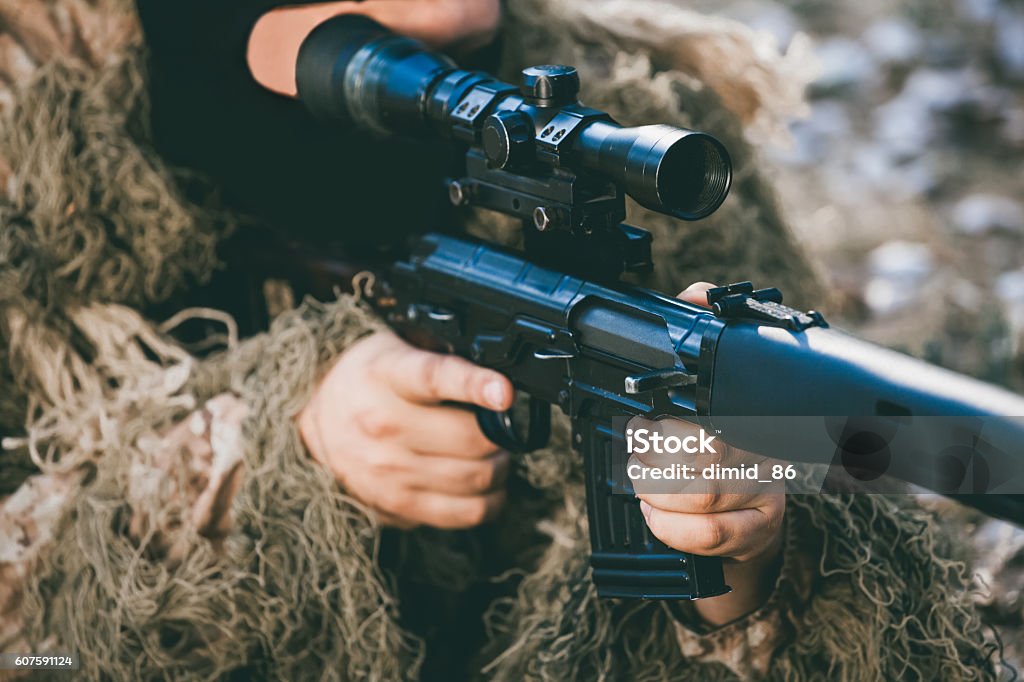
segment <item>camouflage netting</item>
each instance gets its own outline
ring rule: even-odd
[[[0,3],[0,110],[4,115],[0,139],[0,329],[7,358],[0,366],[0,433],[18,432],[31,412],[60,403],[88,382],[90,353],[69,322],[78,307],[93,302],[138,306],[163,300],[174,291],[207,279],[216,265],[215,244],[230,229],[226,217],[185,195],[194,187],[186,176],[169,168],[137,141],[146,137],[147,103],[139,64],[137,23],[127,1],[25,4],[5,0]],[[23,455],[0,471],[0,492],[11,490],[27,469]]]
[[[192,675],[211,678],[237,669],[277,679],[296,679],[311,669],[331,669],[336,679],[394,679],[413,675],[421,652],[418,643],[394,626],[394,602],[373,562],[379,536],[364,507],[339,491],[323,470],[310,466],[290,419],[308,397],[295,387],[310,387],[317,368],[374,324],[349,301],[325,307],[312,304],[279,317],[271,333],[241,346],[205,366],[193,368],[189,382],[122,403],[108,393],[100,404],[92,400],[70,408],[85,424],[114,420],[101,436],[64,453],[93,461],[87,484],[75,495],[65,518],[55,532],[53,546],[37,562],[23,602],[30,642],[50,634],[80,653],[89,678],[102,674],[125,680]],[[244,480],[234,502],[232,528],[219,552],[197,533],[188,538],[190,549],[180,562],[169,562],[150,533],[134,538],[128,528],[137,514],[187,517],[187,500],[170,497],[162,487],[148,509],[131,509],[124,498],[137,466],[153,456],[139,444],[163,422],[184,416],[192,400],[203,400],[226,387],[245,397],[252,414],[245,427]],[[147,340],[128,336],[127,347]],[[142,363],[135,362],[134,372],[146,372]]]
[[[233,224],[200,183],[167,167],[146,148],[144,85],[135,31],[113,57],[90,60],[68,53],[20,81],[0,127],[0,166],[9,170],[0,204],[0,431],[8,435],[1,456],[0,492],[34,485],[65,493],[22,552],[0,551],[0,649],[78,650],[86,677],[124,680],[239,675],[299,680],[322,670],[324,679],[400,679],[417,677],[425,643],[397,624],[401,595],[375,561],[381,534],[370,513],[309,462],[292,422],[325,364],[377,323],[355,302],[307,303],[278,317],[268,333],[240,343],[228,333],[225,350],[206,360],[195,359],[134,310],[208,277],[215,265],[214,246]],[[608,108],[624,123],[661,121],[709,129],[730,146],[737,168],[733,197],[713,220],[685,228],[638,210],[632,218],[657,231],[661,288],[678,289],[697,279],[724,281],[748,277],[782,287],[798,302],[817,299],[812,272],[784,226],[775,198],[743,131],[771,132],[786,115],[799,112],[800,55],[774,56],[735,23],[708,21],[661,2],[510,2],[506,65],[511,70],[530,62],[567,61],[584,65],[587,103]],[[813,593],[784,612],[794,640],[772,663],[771,674],[785,679],[987,678],[989,652],[967,599],[961,565],[940,559],[933,525],[914,511],[898,511],[886,499],[801,497],[790,500],[788,561],[795,553],[812,557],[816,566]],[[598,602],[587,577],[579,463],[570,453],[563,422],[550,449],[522,459],[521,474],[561,510],[535,525],[551,541],[524,556],[519,594],[491,607],[488,675],[502,679],[596,677],[723,679],[733,674],[721,664],[685,662],[665,611],[655,604]],[[128,494],[155,460],[164,431],[207,401],[229,391],[248,407],[240,442],[243,477],[230,504],[231,524],[216,542],[189,523],[190,489],[206,482],[168,476],[143,497]],[[455,587],[473,580],[476,558],[443,533],[416,530],[406,542],[425,583]],[[125,3],[68,3],[102,13]],[[733,66],[720,79],[724,50]],[[656,27],[639,22],[644,15],[660,18]]]

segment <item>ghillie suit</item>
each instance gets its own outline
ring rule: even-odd
[[[137,312],[209,277],[216,265],[214,247],[235,225],[202,181],[168,167],[147,147],[146,102],[139,36],[124,1],[39,3],[54,26],[81,26],[74,14],[123,20],[118,47],[101,58],[82,56],[80,31],[57,41],[69,49],[13,84],[0,133],[0,156],[8,170],[0,210],[0,424],[5,498],[0,513],[0,650],[79,651],[85,678],[124,679],[249,676],[289,679],[415,679],[446,633],[413,631],[403,618],[420,591],[444,588],[454,598],[491,579],[477,550],[488,541],[531,543],[509,575],[525,575],[517,590],[487,610],[489,642],[476,668],[497,679],[547,678],[714,679],[759,676],[798,679],[990,678],[990,651],[967,601],[962,565],[942,559],[931,519],[879,497],[793,497],[789,503],[785,565],[772,600],[749,618],[704,635],[675,624],[660,604],[597,601],[588,578],[580,466],[559,423],[551,448],[522,458],[515,486],[529,483],[534,495],[515,498],[499,527],[458,534],[422,529],[401,535],[394,570],[382,571],[377,559],[382,533],[372,514],[309,460],[292,422],[323,370],[347,345],[380,325],[357,301],[307,302],[278,316],[267,333],[240,342],[229,319],[213,311],[187,311],[158,326]],[[723,281],[748,277],[782,287],[795,301],[815,299],[815,277],[788,232],[743,127],[765,130],[799,108],[799,55],[773,56],[746,29],[657,3],[517,0],[508,6],[506,67],[553,60],[577,63],[588,73],[585,101],[613,112],[624,123],[659,121],[703,128],[723,138],[737,162],[733,197],[713,220],[687,228],[638,210],[633,219],[657,232],[660,289],[678,289],[696,278]],[[199,360],[168,335],[188,315],[223,321],[222,350]],[[27,14],[0,0],[0,16],[12,27]],[[475,230],[495,230],[476,216]]]

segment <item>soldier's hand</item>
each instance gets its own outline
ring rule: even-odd
[[[442,403],[453,402],[477,405],[498,411],[510,408],[514,388],[502,374],[478,367],[461,358],[417,350],[390,332],[378,332],[350,346],[330,369],[297,419],[301,436],[314,458],[326,465],[348,492],[379,512],[383,522],[405,528],[423,524],[441,528],[468,528],[493,518],[505,500],[504,484],[509,458],[480,432],[473,411]]]
[[[256,80],[266,88],[283,95],[296,97],[295,69],[298,52],[305,37],[319,24],[336,15],[352,13],[367,16],[395,32],[418,39],[434,48],[444,48],[450,51],[471,50],[487,44],[494,37],[500,18],[500,0],[367,0],[360,2],[348,1],[322,2],[277,8],[263,15],[255,25],[250,36],[247,57],[250,70]]]
[[[676,481],[637,481],[635,487],[647,524],[653,534],[668,545],[679,550],[704,556],[718,556],[742,562],[758,558],[774,548],[780,535],[784,509],[785,480],[769,479],[764,483],[754,480],[705,478],[697,474],[694,480]],[[761,472],[769,471],[776,461],[732,447],[718,437],[713,440],[714,454],[702,453],[687,455],[685,461],[698,472],[739,469],[757,464]],[[690,437],[694,443],[701,440],[700,426],[679,420],[648,421],[634,418],[628,425],[635,430],[642,429],[684,442]],[[631,461],[648,467],[663,468],[681,460],[679,454],[645,454],[633,454]]]
[[[686,486],[685,491],[678,494],[638,494],[646,521],[652,533],[666,544],[678,550],[705,556],[722,556],[725,560],[725,578],[734,590],[728,595],[694,602],[695,609],[705,621],[717,625],[732,621],[757,608],[770,594],[777,572],[777,562],[782,546],[782,530],[785,507],[785,482],[779,481],[770,483],[698,480]],[[697,455],[694,459],[709,458],[715,461],[695,462],[702,468],[713,463],[727,466],[758,462],[763,470],[769,463],[763,457],[733,448],[720,440],[715,440],[716,455]],[[699,426],[675,420],[660,427],[661,432],[682,438],[698,433]],[[706,291],[714,285],[701,282],[693,285],[679,295],[682,300],[706,306]]]

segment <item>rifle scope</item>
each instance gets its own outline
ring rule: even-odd
[[[520,87],[498,81],[486,73],[461,70],[448,58],[411,39],[396,35],[366,17],[345,14],[321,24],[306,38],[299,53],[296,76],[300,99],[316,117],[355,125],[378,134],[437,134],[483,148],[490,166],[526,176],[539,169],[564,169],[582,176],[611,181],[647,208],[688,221],[708,216],[725,200],[731,181],[731,163],[725,147],[709,134],[665,125],[621,127],[604,112],[582,106],[578,103],[579,78],[573,67],[549,65],[526,68]]]

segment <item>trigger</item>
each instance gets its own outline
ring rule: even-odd
[[[496,445],[512,453],[525,453],[541,448],[547,444],[550,434],[550,406],[543,401],[531,397],[529,404],[529,420],[524,438],[519,432],[510,411],[498,412],[477,407],[476,411],[477,421],[484,435]]]

